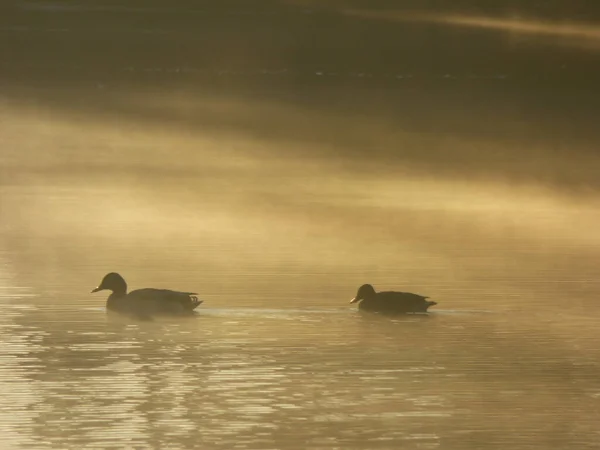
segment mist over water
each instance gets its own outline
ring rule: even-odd
[[[557,18],[537,17],[547,27],[506,36],[507,17],[487,11],[489,27],[436,20],[399,25],[396,12],[337,2],[318,8],[306,2],[266,3],[255,10],[232,3],[223,9],[183,5],[158,13],[160,5],[56,3],[53,8],[35,3],[15,3],[3,16],[0,32],[13,37],[0,43],[14,57],[3,59],[0,105],[0,343],[0,431],[2,448],[414,448],[467,449],[596,448],[600,392],[596,325],[600,240],[594,229],[600,218],[597,106],[592,83],[595,34],[588,20],[585,36],[552,34],[548,24]],[[89,294],[106,273],[121,272],[131,288],[155,287],[197,292],[203,301],[197,317],[143,322],[105,314],[105,293]],[[393,318],[359,314],[348,302],[364,282],[378,289],[416,292],[438,302],[430,314]],[[51,28],[41,19],[54,17]]]

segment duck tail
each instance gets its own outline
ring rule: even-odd
[[[190,295],[191,309],[193,310],[203,302],[203,300],[197,299],[199,298],[195,295]]]
[[[427,301],[428,308],[429,307],[437,305],[437,302],[433,301]]]

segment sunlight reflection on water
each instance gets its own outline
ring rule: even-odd
[[[564,342],[570,350],[557,348],[551,335],[523,346],[520,340],[531,333],[527,320],[506,321],[507,315],[473,311],[433,314],[426,320],[416,317],[394,319],[366,316],[355,311],[240,308],[208,308],[193,319],[132,323],[112,318],[96,307],[72,312],[66,326],[63,322],[42,317],[42,310],[4,304],[1,327],[3,355],[0,376],[4,402],[1,412],[5,441],[34,448],[123,445],[179,446],[202,445],[217,448],[296,448],[322,445],[391,448],[405,442],[443,443],[449,448],[495,448],[494,440],[516,426],[522,432],[511,437],[516,446],[540,442],[536,433],[522,433],[537,429],[552,433],[544,422],[563,421],[576,412],[583,436],[596,439],[594,414],[580,415],[581,408],[594,408],[593,391],[584,402],[580,388],[598,391],[595,375],[573,369],[570,376],[579,386],[560,384],[561,374],[555,367],[569,355],[574,361],[594,355],[596,365],[600,363],[596,346],[588,342],[585,354]],[[514,365],[522,356],[530,360],[519,372]],[[519,416],[509,414],[515,407],[528,412]],[[555,322],[552,315],[543,315],[549,327]],[[544,413],[554,407],[555,415]]]
[[[560,449],[597,447],[600,349],[597,343],[597,264],[600,248],[594,225],[598,221],[597,196],[577,197],[542,184],[514,185],[508,180],[476,178],[480,166],[461,176],[432,171],[446,150],[475,149],[461,154],[467,162],[484,150],[503,155],[511,145],[495,139],[414,131],[361,116],[308,118],[306,111],[275,104],[189,99],[183,94],[157,96],[135,93],[116,100],[136,100],[145,112],[201,115],[200,122],[224,116],[238,126],[263,115],[297,134],[270,139],[243,127],[171,127],[134,114],[108,118],[32,106],[2,105],[2,163],[10,167],[0,181],[0,395],[0,437],[7,448],[161,448],[260,449],[329,448]],[[131,288],[152,287],[194,290],[204,301],[193,318],[140,321],[105,313],[106,295],[88,293],[106,272],[121,271]],[[365,281],[382,290],[397,289],[426,294],[439,303],[429,314],[389,318],[360,313],[347,302]],[[391,148],[381,162],[349,156],[346,145],[355,139],[369,148]],[[294,140],[313,131],[327,143]],[[422,152],[440,146],[423,167]],[[394,160],[397,147],[406,153]]]

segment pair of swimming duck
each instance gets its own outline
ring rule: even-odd
[[[92,293],[104,290],[112,291],[106,303],[107,310],[140,316],[167,315],[190,315],[194,309],[202,303],[198,298],[196,293],[159,289],[148,288],[135,290],[127,293],[127,284],[121,275],[113,272],[106,275],[101,282],[99,286],[92,290]],[[376,292],[372,285],[366,284],[360,287],[356,295],[349,303],[358,303],[358,308],[364,311],[394,314],[426,312],[429,307],[438,304],[433,301],[428,301],[426,297],[412,293],[398,292]]]

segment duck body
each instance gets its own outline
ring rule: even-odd
[[[358,303],[359,310],[387,314],[426,313],[428,308],[437,304],[436,302],[427,300],[428,297],[412,293],[391,291],[381,292],[376,292],[372,285],[367,284],[360,287],[355,298],[352,299],[350,303]]]
[[[111,290],[112,292],[107,300],[106,306],[109,311],[124,313],[139,316],[168,315],[188,315],[193,314],[193,310],[203,302],[197,298],[197,293],[175,291],[164,289],[145,288],[132,291],[127,294],[127,285],[124,279],[118,273],[109,273],[103,279],[100,285],[91,292],[97,292],[101,290]]]

